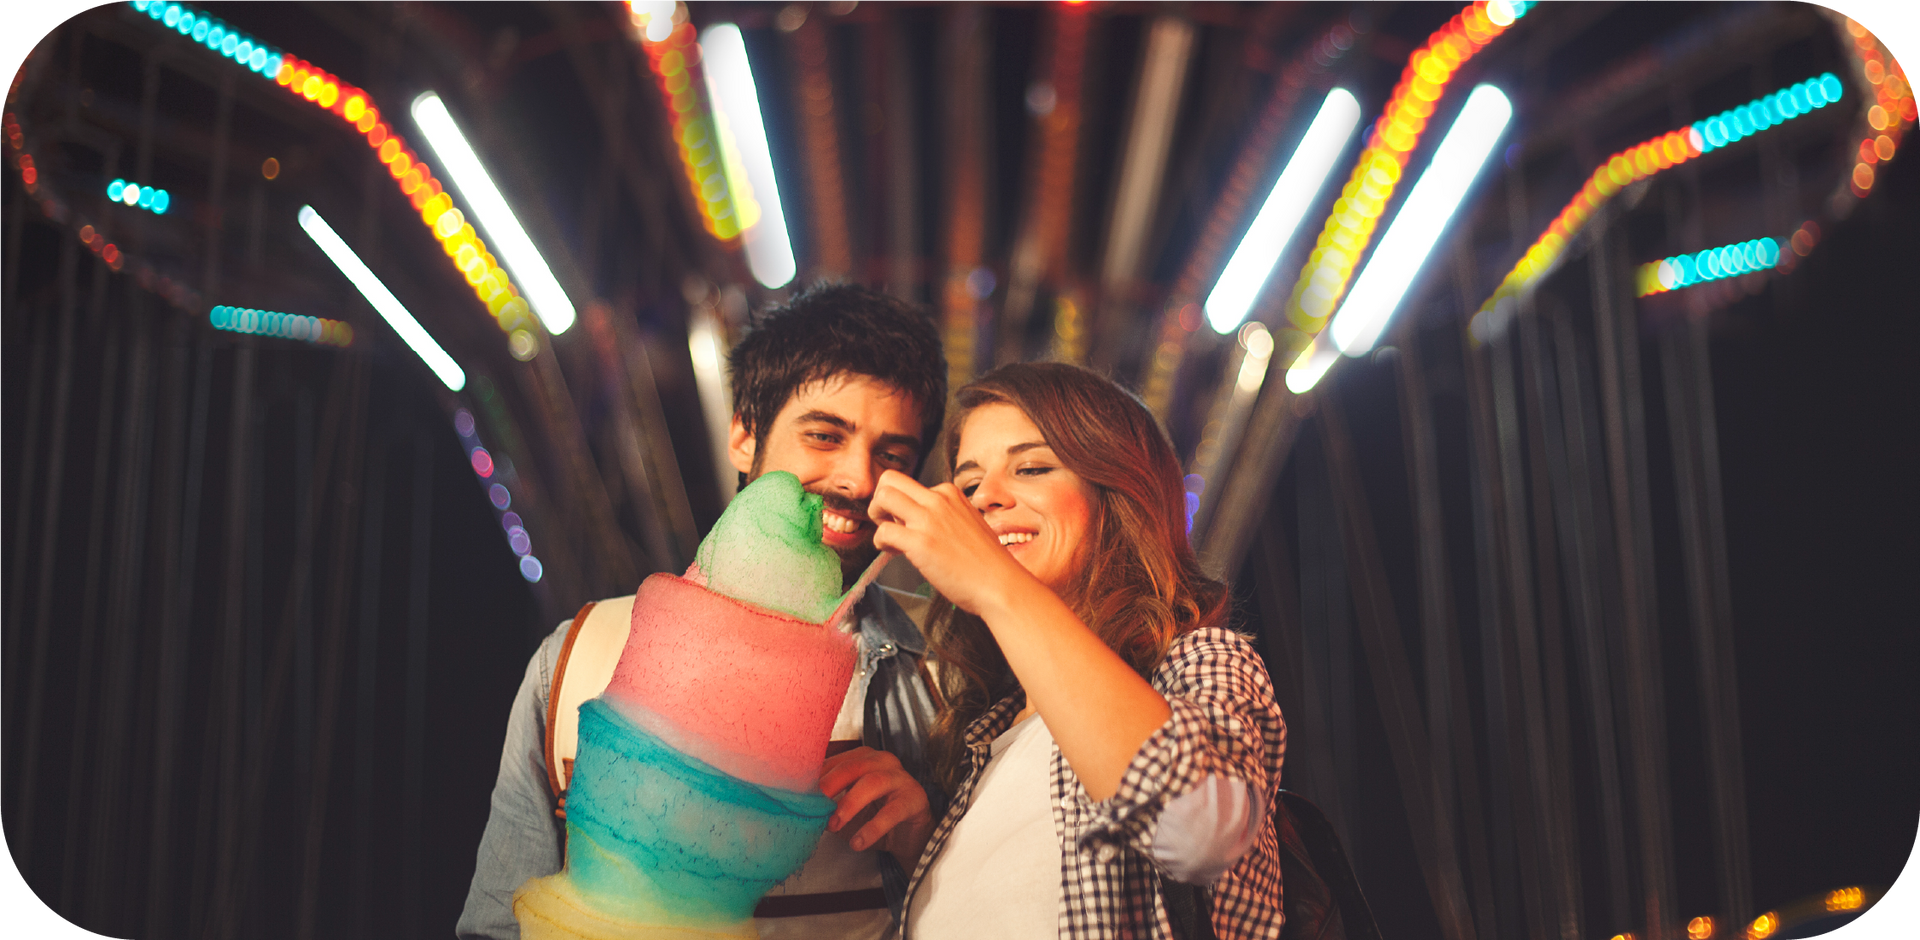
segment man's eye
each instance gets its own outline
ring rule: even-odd
[[[894,452],[882,452],[879,456],[884,461],[898,467],[904,467],[910,465],[911,461],[906,455]]]
[[[829,444],[837,443],[839,439],[837,435],[824,432],[810,432],[807,436],[812,440],[820,443]]]
[[[975,482],[966,484],[960,487],[960,491],[964,497],[970,498],[977,489],[979,484]]]

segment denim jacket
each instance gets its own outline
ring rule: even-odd
[[[557,813],[558,799],[550,790],[544,753],[546,714],[555,664],[571,624],[569,619],[544,640],[531,658],[510,711],[499,771],[469,893],[455,929],[460,940],[519,940],[519,925],[513,914],[513,893],[529,879],[555,874],[563,868],[565,824]],[[911,617],[885,590],[874,584],[857,607],[864,669],[871,674],[863,716],[863,744],[895,755],[907,771],[927,789],[934,819],[944,811],[944,801],[933,784],[925,743],[937,711],[920,666],[926,643]],[[875,851],[884,887],[897,917],[905,894],[907,875],[888,853]]]

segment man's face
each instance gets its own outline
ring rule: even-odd
[[[894,387],[865,375],[842,373],[800,388],[788,400],[765,431],[763,442],[754,440],[737,414],[730,425],[729,462],[751,480],[770,470],[793,472],[806,490],[824,496],[823,542],[841,555],[843,577],[854,578],[876,555],[872,545],[874,526],[866,514],[867,503],[882,472],[890,469],[912,474],[923,445],[918,402]]]

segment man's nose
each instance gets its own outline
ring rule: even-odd
[[[830,484],[835,491],[848,498],[863,501],[870,498],[876,486],[879,473],[874,466],[874,456],[869,449],[855,446],[843,449],[834,464]]]

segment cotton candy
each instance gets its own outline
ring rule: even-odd
[[[825,749],[854,667],[854,638],[824,624],[839,600],[839,558],[821,543],[821,497],[804,492],[792,474],[773,472],[741,491],[704,542],[686,578],[654,574],[636,592],[627,644],[604,694],[581,706],[577,755],[567,796],[566,868],[557,875],[530,881],[515,894],[515,910],[525,939],[753,937],[752,910],[762,895],[805,863],[822,833],[835,804],[816,789]]]

